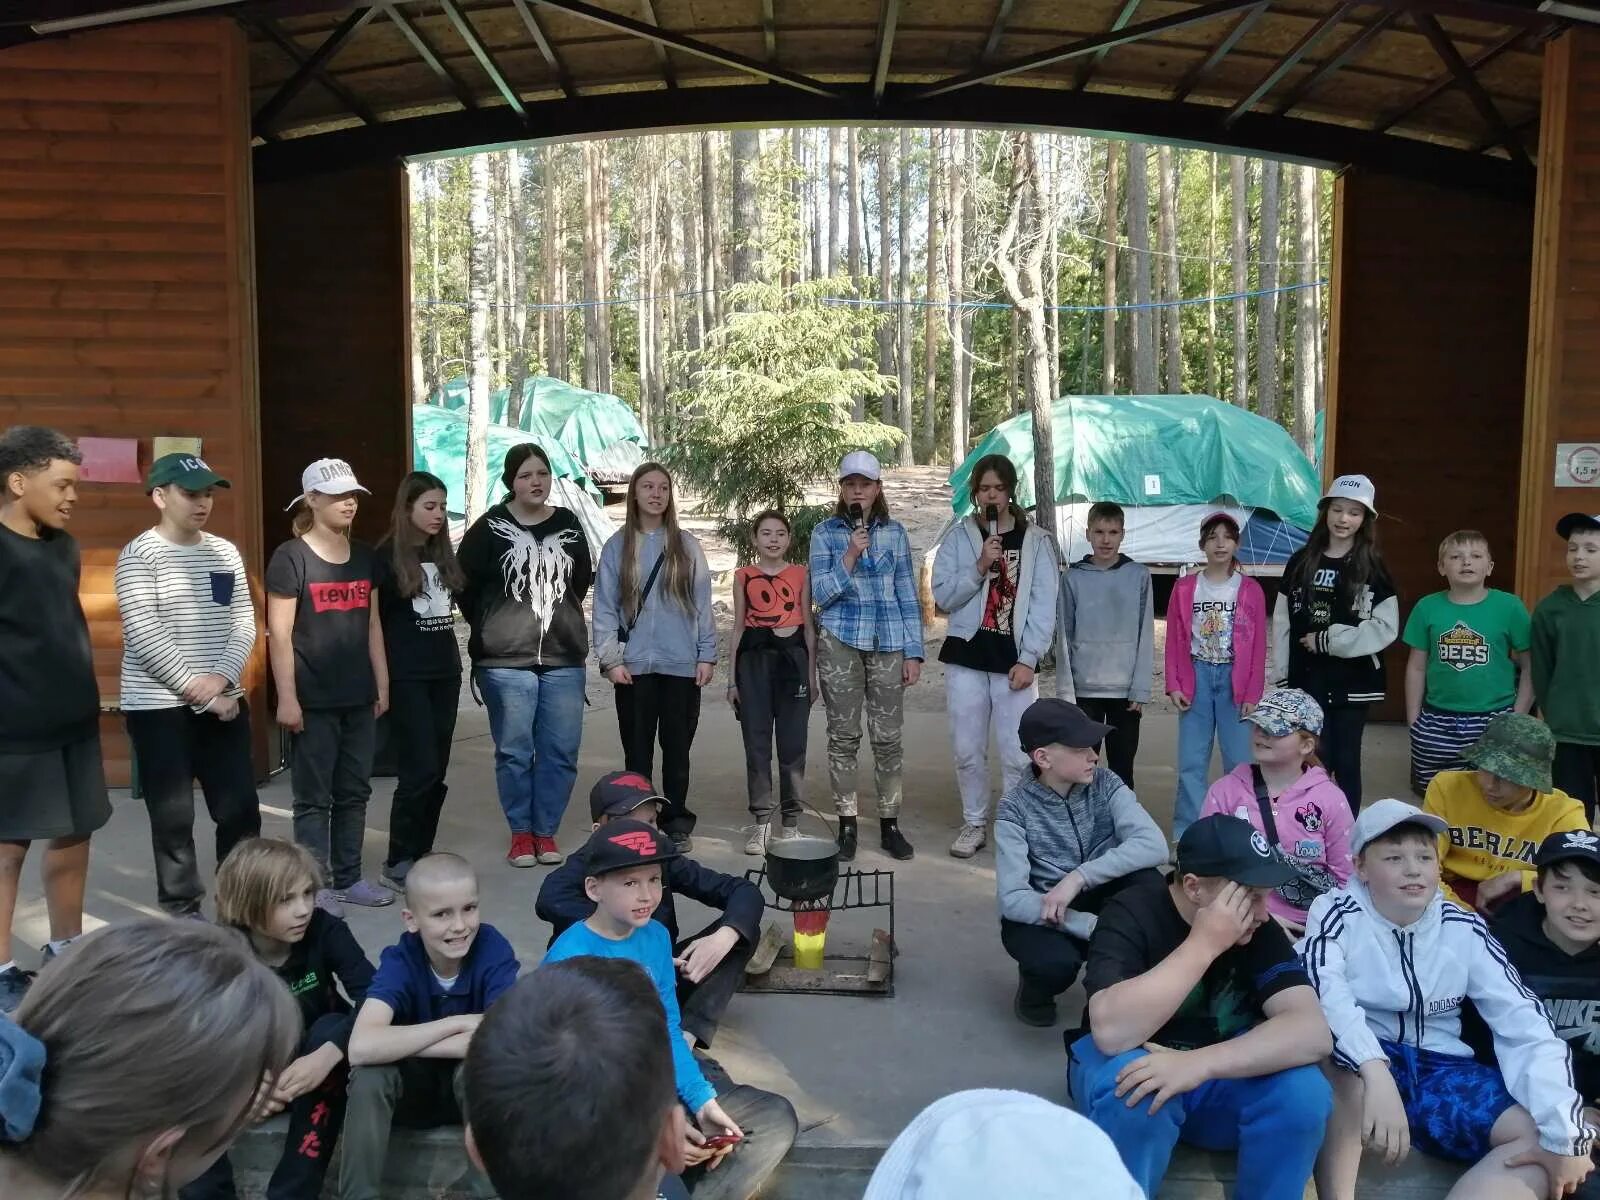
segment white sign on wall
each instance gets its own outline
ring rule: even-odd
[[[1556,487],[1600,487],[1600,443],[1561,443],[1556,446],[1555,476],[1554,483]]]

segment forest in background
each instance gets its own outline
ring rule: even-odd
[[[1282,423],[1309,452],[1322,397],[1332,177],[1313,168],[1146,143],[1006,131],[831,127],[641,136],[527,147],[414,162],[411,169],[415,402],[428,402],[451,377],[470,377],[476,395],[509,386],[514,406],[528,377],[545,373],[624,398],[636,407],[653,445],[691,436],[696,395],[739,309],[783,310],[805,297],[807,353],[837,368],[826,379],[853,392],[841,417],[897,429],[900,463],[956,462],[995,423],[1063,393],[1207,393]]]

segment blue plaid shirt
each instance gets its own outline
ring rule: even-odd
[[[837,515],[817,524],[811,536],[809,565],[812,596],[822,625],[842,642],[862,651],[903,652],[907,658],[924,660],[922,617],[913,571],[911,546],[905,528],[897,521],[874,521],[869,528],[870,544],[850,571],[843,562],[851,537],[851,524]]]

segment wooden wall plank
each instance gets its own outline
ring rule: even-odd
[[[1439,540],[1454,530],[1473,527],[1487,535],[1498,565],[1493,584],[1511,588],[1518,541],[1515,513],[1507,502],[1518,482],[1532,210],[1526,205],[1452,192],[1352,169],[1339,177],[1335,193],[1334,285],[1331,311],[1327,475],[1367,473],[1377,487],[1380,544],[1401,593],[1402,620],[1419,597],[1442,586],[1436,567]],[[1388,697],[1379,716],[1403,719],[1403,646],[1388,654]]]
[[[211,529],[239,543],[259,595],[260,513],[245,40],[233,22],[215,17],[88,34],[10,50],[0,84],[0,427],[22,422],[51,424],[69,435],[136,438],[142,466],[148,464],[155,435],[200,436],[207,461],[235,485],[217,504]],[[153,508],[139,486],[84,483],[71,527],[85,554],[82,590],[103,698],[114,698],[119,688],[121,633],[114,595],[115,555],[131,537],[154,522]],[[102,721],[107,768],[114,783],[126,783],[130,755],[119,718]],[[267,744],[261,646],[249,677],[260,749]]]

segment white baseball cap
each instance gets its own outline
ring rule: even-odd
[[[1322,498],[1324,500],[1341,499],[1352,500],[1362,504],[1373,516],[1377,516],[1375,487],[1370,479],[1365,475],[1356,474],[1340,476],[1332,482]]]
[[[1351,851],[1353,855],[1359,854],[1367,845],[1397,826],[1408,823],[1423,826],[1437,836],[1449,828],[1448,823],[1442,818],[1398,799],[1386,798],[1377,801],[1362,811],[1356,821],[1351,836]]]
[[[292,509],[309,493],[314,491],[327,495],[341,496],[353,492],[371,493],[359,483],[353,470],[347,462],[334,458],[322,458],[312,463],[303,470],[301,492],[293,498],[284,511]]]
[[[859,475],[871,481],[879,481],[881,477],[881,466],[878,459],[870,452],[863,450],[855,450],[846,454],[840,462],[838,477],[841,481],[852,475]]]

